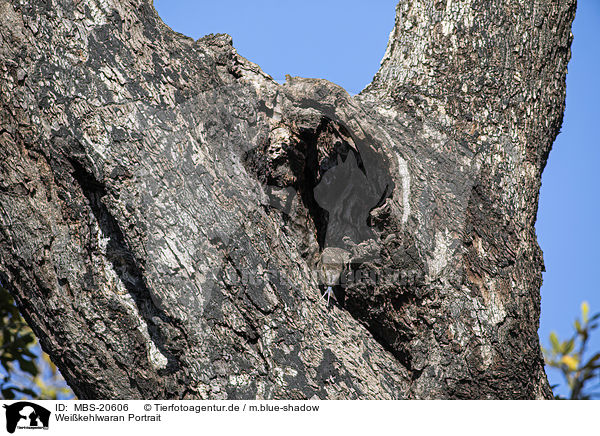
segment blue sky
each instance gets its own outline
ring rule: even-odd
[[[379,0],[370,2],[351,0],[305,0],[299,1],[269,0],[241,1],[154,0],[154,5],[163,20],[174,30],[196,39],[211,33],[227,33],[231,35],[235,47],[240,54],[258,65],[276,80],[284,80],[286,75],[327,79],[343,87],[350,93],[355,94],[361,91],[371,80],[378,68],[385,51],[389,33],[393,29],[396,0]]]
[[[567,82],[567,109],[561,133],[556,141],[544,173],[536,230],[544,253],[546,268],[542,290],[542,311],[540,335],[543,344],[547,344],[550,331],[555,330],[563,339],[571,334],[573,320],[579,314],[581,301],[587,300],[590,304],[592,313],[600,311],[600,295],[595,275],[599,268],[600,231],[597,225],[599,208],[600,146],[598,127],[600,123],[600,43],[600,3],[596,0],[580,0],[573,29],[575,37]],[[370,2],[351,0],[304,1],[260,0],[252,2],[237,0],[225,1],[155,0],[154,5],[165,22],[175,30],[196,39],[210,33],[230,33],[238,53],[256,63],[276,80],[283,80],[285,75],[325,78],[343,87],[352,94],[360,92],[376,73],[394,23],[396,0],[381,0]],[[550,384],[564,384],[559,375],[549,369]],[[592,340],[592,350],[600,350],[600,330]],[[557,392],[566,393],[560,387]]]

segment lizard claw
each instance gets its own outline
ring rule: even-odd
[[[328,307],[330,303],[330,299],[332,296],[334,300],[337,300],[335,295],[331,286],[328,286],[327,289],[322,296],[321,299],[325,299],[323,298],[327,297],[327,305]]]

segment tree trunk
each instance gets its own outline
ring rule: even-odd
[[[226,398],[231,399],[324,398],[551,398],[538,339],[542,258],[534,230],[541,173],[562,120],[575,0],[427,0],[401,1],[381,69],[367,89],[355,98],[326,80],[290,78],[282,86],[236,52],[228,35],[210,35],[196,41],[172,31],[160,19],[149,0],[0,0],[0,99],[0,280],[9,286],[28,322],[79,398]]]

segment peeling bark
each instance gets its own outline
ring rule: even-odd
[[[195,41],[168,29],[147,0],[56,0],[24,2],[0,0],[0,122],[0,280],[9,284],[22,312],[79,398],[297,398],[551,398],[537,336],[543,263],[534,230],[541,173],[562,121],[575,1],[401,0],[382,66],[367,90],[354,97],[326,80],[290,78],[282,86],[236,52],[228,35],[210,35]],[[328,307],[321,297],[330,288],[338,302]]]

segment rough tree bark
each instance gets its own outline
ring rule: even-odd
[[[538,342],[542,257],[534,230],[541,173],[562,120],[575,0],[401,0],[382,67],[366,90],[354,98],[330,81],[289,77],[282,86],[236,52],[228,35],[210,35],[197,41],[171,31],[160,19],[149,0],[0,0],[0,157],[0,280],[10,287],[25,317],[79,398],[551,398]],[[328,309],[321,296],[330,284],[338,301]],[[324,282],[315,271],[328,272],[335,271]]]

